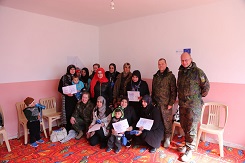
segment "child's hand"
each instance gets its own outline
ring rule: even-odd
[[[143,131],[144,129],[144,127],[139,127],[139,131]]]
[[[134,135],[138,136],[142,134],[142,131],[138,130],[140,131],[136,134]]]

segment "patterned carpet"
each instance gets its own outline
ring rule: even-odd
[[[184,138],[180,138],[175,136],[172,142],[170,147],[166,149],[162,147],[159,148],[155,154],[151,154],[146,147],[142,146],[132,146],[129,148],[123,147],[120,153],[116,155],[114,151],[109,152],[105,152],[105,149],[100,149],[98,145],[94,147],[90,146],[85,138],[78,140],[73,139],[67,142],[62,144],[59,142],[53,143],[48,140],[44,138],[45,142],[44,144],[39,144],[38,148],[34,148],[29,145],[23,145],[23,138],[10,140],[11,152],[7,152],[7,147],[6,149],[5,143],[0,146],[0,161],[3,163],[16,163],[20,162],[29,163],[41,163],[39,162],[48,163],[87,163],[85,162],[94,163],[119,163],[117,162],[128,163],[132,162],[136,163],[140,162],[163,163],[179,163],[179,157],[180,153],[177,152],[176,148],[183,144]],[[218,144],[207,143],[201,142],[199,145],[198,151],[193,153],[190,163],[224,163],[228,162],[235,163],[245,163],[245,158],[244,151],[228,147],[224,147],[225,158],[219,157],[219,151]]]

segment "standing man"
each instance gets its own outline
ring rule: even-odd
[[[185,154],[181,157],[181,161],[186,162],[190,160],[192,156],[192,152],[195,148],[196,144],[197,130],[197,126],[200,120],[201,112],[202,107],[203,103],[202,97],[205,97],[208,93],[210,86],[208,79],[204,72],[199,68],[197,67],[195,62],[193,62],[190,53],[184,52],[181,56],[181,65],[179,69],[177,85],[178,89],[179,108],[180,116],[180,124],[184,131],[185,135],[185,146],[177,150]]]
[[[167,66],[166,60],[164,58],[160,58],[158,61],[158,67],[159,69],[155,75],[153,75],[152,90],[152,98],[154,103],[160,108],[164,125],[165,130],[164,133],[164,146],[165,148],[169,147],[170,143],[170,139],[172,132],[172,107],[176,100],[177,92],[176,83],[176,79],[174,75],[169,69]]]

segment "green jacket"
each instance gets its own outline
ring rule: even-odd
[[[156,71],[158,72],[154,75],[153,74],[152,89],[152,97],[153,103],[154,103],[161,106],[163,105],[167,106],[168,105],[172,105],[175,103],[177,94],[176,79],[174,75],[171,71],[170,72],[168,66],[163,73],[160,73],[160,71]]]
[[[210,85],[207,77],[203,71],[200,68],[199,69],[193,61],[190,67],[185,68],[181,65],[179,69],[178,76],[177,86],[178,88],[178,93],[179,105],[180,107],[193,108],[201,108],[203,104],[202,96],[203,97],[204,97],[208,94],[210,87]]]
[[[78,103],[77,104],[75,108],[75,111],[73,112],[72,117],[74,117],[76,119],[81,119],[85,121],[85,123],[86,123],[90,124],[92,120],[92,113],[94,108],[94,104],[90,101],[88,101],[85,105],[82,101]]]

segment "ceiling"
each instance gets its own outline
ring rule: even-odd
[[[111,0],[0,0],[0,5],[8,7],[26,11],[58,18],[73,21],[96,26],[100,26],[131,19],[162,13],[189,8],[214,2],[220,0],[113,0],[115,5],[115,10],[111,9]]]

